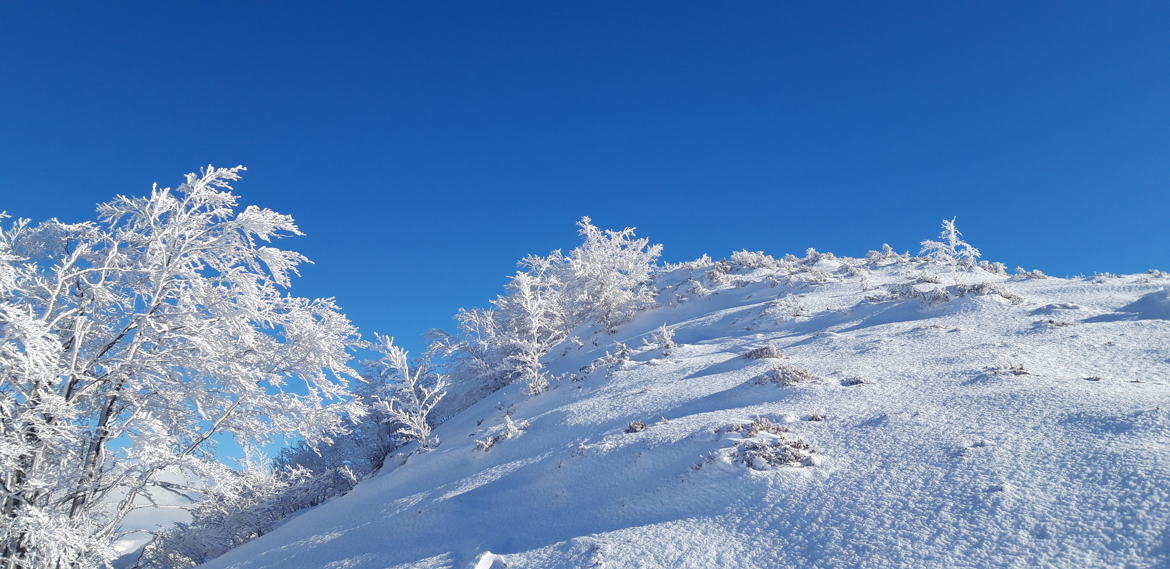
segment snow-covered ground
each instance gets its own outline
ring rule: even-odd
[[[547,365],[564,378],[542,395],[528,396],[521,385],[511,385],[443,423],[435,432],[443,441],[436,450],[392,458],[384,469],[349,493],[291,519],[275,530],[205,565],[208,569],[571,568],[981,567],[1165,567],[1170,560],[1170,280],[1160,273],[1075,279],[1026,279],[983,272],[926,274],[918,263],[900,262],[858,270],[829,257],[792,272],[740,264],[711,274],[712,265],[681,267],[658,276],[661,305],[594,343],[557,349]],[[674,330],[677,346],[667,355],[642,341],[664,324]],[[744,353],[771,344],[783,357],[750,359]],[[618,341],[631,347],[630,358],[604,357]]]

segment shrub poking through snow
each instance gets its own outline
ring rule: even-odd
[[[807,307],[804,305],[799,296],[790,294],[783,297],[771,301],[765,310],[764,314],[771,317],[783,319],[798,319],[809,315]]]
[[[529,428],[529,424],[526,420],[519,423],[514,423],[509,415],[505,415],[503,424],[498,428],[499,432],[494,435],[481,440],[476,440],[476,449],[486,452],[500,442],[520,436],[525,431]]]
[[[877,267],[905,262],[909,261],[909,253],[899,254],[889,244],[883,244],[881,251],[868,251],[866,259],[866,263],[871,266]]]
[[[750,360],[771,359],[779,359],[784,357],[781,353],[778,348],[771,344],[753,349],[744,354],[743,357]]]
[[[629,361],[632,354],[630,348],[624,343],[619,342],[615,344],[615,350],[613,355],[614,361],[620,364],[622,362]]]
[[[582,366],[579,370],[583,375],[587,376],[600,369],[607,369],[607,376],[616,370],[621,369],[624,364],[630,360],[632,353],[628,346],[622,343],[617,343],[613,354],[607,351],[605,355],[598,358],[585,366]]]
[[[922,247],[921,254],[929,260],[950,265],[952,269],[960,268],[969,269],[976,266],[976,259],[982,254],[979,250],[968,243],[962,240],[962,235],[957,229],[955,222],[957,217],[950,220],[942,220],[942,230],[939,235],[939,241],[927,240],[921,242]]]
[[[788,432],[788,429],[777,423],[775,423],[765,417],[758,417],[746,426],[745,433],[747,437],[754,437],[762,433],[768,433],[776,435],[783,433]]]
[[[812,454],[816,452],[805,442],[799,439],[784,437],[776,437],[757,440],[748,440],[734,447],[732,457],[735,462],[743,464],[754,470],[764,471],[784,467],[812,466]]]
[[[974,285],[967,285],[961,284],[955,286],[955,292],[960,296],[972,295],[981,296],[997,296],[1002,298],[1014,305],[1018,305],[1024,303],[1024,298],[1009,291],[1002,287],[987,283],[981,283]]]
[[[669,328],[664,324],[659,328],[649,338],[643,341],[647,347],[658,349],[663,357],[670,356],[677,345],[674,341],[674,330]]]
[[[1008,375],[1016,376],[1031,375],[1022,364],[1003,364],[986,368],[985,371],[999,376]]]
[[[1037,269],[1032,270],[1028,270],[1018,266],[1016,269],[1016,274],[1012,277],[1021,280],[1045,279],[1049,277],[1046,274]]]
[[[705,287],[702,283],[694,279],[689,279],[688,282],[690,289],[690,294],[697,297],[702,297],[710,295],[711,291]]]
[[[891,284],[886,286],[884,297],[878,296],[871,298],[875,301],[896,301],[917,300],[924,306],[928,307],[943,304],[951,300],[950,294],[946,289],[937,287],[921,288],[909,283]]]
[[[776,259],[760,251],[753,252],[745,250],[733,252],[729,260],[732,268],[747,271],[758,269],[777,269],[781,267],[782,263]]]
[[[1007,275],[1007,268],[1005,264],[1001,262],[990,262],[982,259],[978,264],[979,268],[991,273],[999,275]]]
[[[647,426],[644,422],[638,421],[631,421],[625,430],[626,433],[637,433],[646,430]]]
[[[767,384],[772,383],[784,386],[793,386],[801,384],[813,383],[818,382],[820,378],[805,370],[789,365],[777,364],[773,368],[757,377],[754,381],[758,384]]]
[[[743,465],[754,470],[763,471],[787,467],[812,466],[815,462],[813,456],[815,452],[808,443],[791,435],[789,429],[766,418],[757,418],[750,423],[734,424],[718,429],[717,433],[734,435],[732,447],[718,450],[706,456],[702,462],[695,466],[696,470],[717,460],[726,463]]]

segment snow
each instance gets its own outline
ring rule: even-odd
[[[817,262],[824,284],[776,280],[770,268],[740,269],[720,282],[704,280],[707,268],[677,268],[657,276],[660,306],[578,348],[555,349],[545,363],[558,380],[544,393],[530,396],[520,382],[506,387],[435,428],[441,444],[431,451],[392,457],[383,469],[350,492],[287,521],[273,531],[204,565],[208,569],[572,568],[971,567],[1160,567],[1170,563],[1170,299],[1170,280],[1157,273],[1094,279],[1013,278],[982,271],[943,273],[912,287],[943,298],[884,288],[912,282],[924,267],[907,261],[874,268],[862,279],[844,274],[840,260]],[[800,440],[815,450],[810,459],[776,466],[736,460],[748,440]],[[807,371],[816,378],[787,385],[755,381],[779,364]],[[632,358],[585,373],[580,369],[614,349],[614,341],[631,346]],[[642,343],[664,324],[675,334],[669,357]],[[763,417],[788,432],[749,436],[743,426]],[[771,343],[783,357],[748,359],[743,354]],[[692,278],[711,294],[693,294]],[[498,437],[485,452],[476,441]],[[634,420],[645,423],[645,430],[627,429]]]

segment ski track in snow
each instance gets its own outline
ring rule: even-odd
[[[767,286],[765,269],[741,275],[747,285],[711,287],[713,294],[641,314],[605,341],[623,341],[635,350],[632,360],[608,374],[603,368],[576,382],[564,380],[540,396],[526,396],[521,385],[509,386],[450,419],[435,430],[443,442],[436,450],[395,461],[347,494],[295,517],[275,530],[204,565],[209,569],[572,568],[989,567],[1163,567],[1170,563],[1170,327],[1166,278],[1139,275],[1100,279],[1012,280],[984,273],[955,277],[992,283],[1025,299],[1015,305],[996,295],[966,295],[930,308],[915,300],[868,302],[855,277],[819,286]],[[703,459],[734,444],[716,430],[759,417],[780,422],[816,450],[817,465],[758,471],[727,461]],[[821,377],[816,383],[786,387],[753,381],[775,363],[797,366]],[[474,443],[502,423],[505,408],[529,428],[483,452]],[[667,358],[641,345],[641,338],[664,323],[676,329],[677,348]],[[607,344],[549,360],[553,372],[574,372],[612,347]],[[807,316],[796,318],[766,314],[770,302],[796,292]],[[904,263],[873,271],[871,284],[904,283],[918,269]],[[786,358],[748,361],[742,354],[771,342]],[[701,277],[702,272],[679,270],[659,278],[664,287]],[[647,423],[644,432],[624,432],[631,420]],[[864,378],[860,385],[842,384],[847,377]],[[1019,365],[1027,374],[1004,372]]]

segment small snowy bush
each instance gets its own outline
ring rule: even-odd
[[[670,356],[677,345],[674,341],[674,330],[663,324],[660,328],[656,330],[649,338],[644,340],[644,344],[650,348],[659,350],[663,357]]]
[[[811,466],[811,458],[815,451],[803,440],[784,437],[776,437],[757,440],[749,440],[735,446],[732,452],[732,459],[754,470],[762,471],[785,467]]]
[[[972,295],[981,296],[998,296],[1008,301],[1014,305],[1022,304],[1025,300],[1021,297],[997,285],[986,283],[982,283],[974,285],[955,285],[955,291],[960,296]]]
[[[778,348],[771,344],[766,344],[768,345],[753,349],[745,353],[743,357],[750,360],[769,359],[775,359],[784,358]]]
[[[946,289],[937,287],[921,288],[908,283],[885,285],[885,297],[875,296],[867,300],[886,301],[894,301],[917,300],[923,305],[928,307],[946,303],[952,299]]]
[[[1021,280],[1045,279],[1049,277],[1046,274],[1037,269],[1031,270],[1024,269],[1023,267],[1016,267],[1016,273],[1013,278]]]
[[[408,361],[406,350],[393,344],[393,338],[379,336],[375,347],[384,354],[382,359],[372,364],[371,369],[376,376],[391,386],[388,396],[378,402],[377,409],[384,414],[388,421],[397,426],[396,434],[407,440],[418,441],[421,449],[428,449],[439,444],[431,435],[430,414],[446,394],[446,381],[444,377],[431,372],[426,358],[413,368]]]
[[[720,428],[716,432],[722,436],[733,435],[731,447],[712,452],[701,462],[693,467],[699,470],[706,464],[718,461],[726,463],[742,465],[757,471],[763,471],[789,467],[813,466],[816,461],[814,457],[816,451],[806,442],[791,435],[789,429],[766,418],[758,418],[749,423],[739,423]]]
[[[810,372],[794,366],[782,364],[778,364],[768,371],[754,379],[757,384],[778,384],[782,386],[792,386],[817,382],[821,379]]]
[[[1007,275],[1007,268],[1005,264],[1001,262],[991,262],[984,260],[978,262],[978,267],[990,273],[1000,275]]]
[[[866,258],[866,263],[871,266],[876,267],[906,262],[910,259],[909,253],[901,254],[897,253],[889,244],[883,244],[881,251],[868,251]]]
[[[765,315],[775,318],[788,319],[797,319],[809,316],[809,311],[802,300],[800,296],[790,294],[774,300],[770,302],[764,312]]]
[[[710,295],[711,291],[705,287],[702,283],[694,279],[689,279],[688,281],[690,293],[695,296],[702,297]]]
[[[476,449],[486,452],[492,448],[497,444],[503,441],[518,437],[529,428],[529,424],[526,420],[519,423],[513,422],[510,415],[505,415],[502,425],[497,429],[497,433],[484,439],[476,441]]]
[[[961,239],[962,235],[958,230],[955,224],[957,218],[942,221],[942,230],[939,235],[939,241],[927,240],[921,242],[922,249],[920,254],[931,261],[949,265],[953,269],[958,268],[969,269],[974,267],[977,259],[981,254],[979,250]]]

